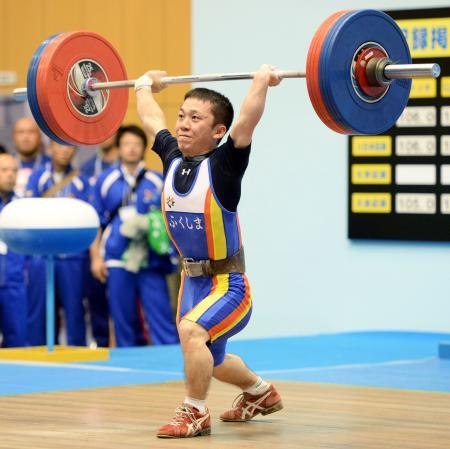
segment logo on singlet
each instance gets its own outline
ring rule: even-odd
[[[189,175],[189,174],[191,171],[191,169],[184,169],[183,167],[181,174],[182,175]]]
[[[174,206],[175,202],[173,197],[172,196],[168,196],[167,200],[166,198],[166,203],[169,208],[172,208]]]

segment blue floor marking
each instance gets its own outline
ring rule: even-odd
[[[230,341],[228,350],[240,355],[252,369],[271,379],[320,382],[353,385],[387,387],[433,391],[450,392],[450,361],[437,359],[438,342],[450,340],[450,334],[407,332],[357,332],[270,339]],[[0,363],[0,395],[8,395],[39,392],[166,382],[183,379],[182,353],[178,345],[168,346],[112,349],[110,361],[50,366],[46,364],[26,363]]]
[[[273,379],[327,383],[361,386],[394,388],[443,392],[450,392],[450,361],[435,358],[418,361],[408,361],[404,364],[366,365],[357,366],[353,365],[346,367],[340,366],[336,369],[324,367],[309,371],[267,373],[266,377]]]
[[[170,380],[182,380],[183,377],[181,373],[171,374],[146,371],[133,370],[125,371],[94,371],[71,367],[58,367],[35,364],[0,364],[0,395],[5,395],[40,392],[70,390],[85,388],[90,388],[139,384],[158,383]]]

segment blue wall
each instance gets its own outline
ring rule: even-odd
[[[309,100],[305,80],[285,80],[281,86],[270,91],[265,115],[254,137],[251,163],[245,178],[240,210],[240,215],[246,249],[248,270],[254,296],[254,315],[242,337],[294,335],[341,331],[387,329],[450,331],[450,291],[446,284],[450,267],[450,244],[383,242],[351,242],[347,238],[347,138],[329,131],[316,116]],[[262,63],[269,63],[284,69],[304,69],[308,45],[316,29],[326,17],[337,10],[365,8],[404,9],[425,7],[425,1],[348,2],[324,1],[309,3],[291,0],[268,1],[254,0],[193,0],[193,73],[253,71]],[[249,81],[208,84],[229,96],[237,110],[249,86]],[[449,6],[448,2],[436,1],[430,6]]]

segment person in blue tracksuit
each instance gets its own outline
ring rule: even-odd
[[[106,284],[93,277],[90,267],[91,263],[87,257],[85,269],[85,293],[88,303],[93,338],[97,346],[102,347],[108,347],[110,342],[109,329],[109,308],[107,299]],[[99,151],[85,162],[80,168],[80,174],[89,180],[89,191],[88,200],[90,204],[93,204],[94,192],[95,183],[101,173],[115,165],[117,163],[118,151],[115,141],[116,136],[114,135],[99,145]]]
[[[0,240],[0,332],[3,336],[2,343],[2,347],[20,347],[26,345],[26,318],[27,302],[26,291],[24,281],[24,256],[10,251],[4,242]],[[0,212],[6,204],[15,199],[14,190],[18,168],[17,162],[14,157],[6,153],[0,154]]]
[[[55,258],[55,295],[57,302],[63,307],[67,336],[67,344],[73,346],[81,346],[86,345],[86,331],[83,302],[83,276],[85,264],[86,253],[72,255],[60,255]],[[67,197],[76,198],[87,201],[88,189],[88,181],[71,168],[71,163],[76,151],[75,147],[61,145],[52,141],[49,149],[51,153],[52,161],[51,165],[35,170],[30,177],[27,186],[26,195],[30,197]],[[28,317],[27,321],[28,329],[28,343],[33,346],[45,344],[45,265],[42,257],[31,257],[29,265],[28,294],[29,298]]]
[[[24,196],[27,183],[32,171],[49,163],[51,159],[42,150],[41,132],[36,122],[30,117],[22,117],[15,122],[13,132],[13,138],[14,146],[18,167],[18,171],[15,188],[15,193],[20,197]]]
[[[116,135],[114,135],[99,145],[98,152],[83,163],[80,168],[80,174],[89,179],[90,184],[94,185],[99,175],[104,171],[110,168],[116,164],[118,159],[118,149],[115,143]]]
[[[178,336],[170,304],[166,275],[174,269],[169,255],[159,255],[150,248],[142,234],[138,235],[133,233],[133,224],[143,217],[153,208],[160,208],[162,181],[161,175],[144,167],[143,158],[148,139],[140,127],[131,125],[120,128],[117,135],[117,142],[120,160],[119,165],[101,174],[96,184],[94,204],[99,215],[103,231],[99,235],[91,248],[92,272],[97,279],[107,283],[110,312],[113,319],[117,346],[133,346],[142,344],[139,334],[136,330],[139,323],[138,296],[141,302],[153,344],[169,344],[178,342]]]

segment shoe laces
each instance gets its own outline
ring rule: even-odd
[[[176,426],[183,424],[185,418],[189,418],[191,422],[195,422],[196,420],[195,416],[191,408],[184,406],[179,406],[181,407],[177,407],[175,411],[175,415],[172,419],[169,424]]]
[[[256,401],[265,395],[266,395],[264,398],[268,396],[268,392],[270,395],[270,390],[267,390],[267,392],[265,392],[260,395],[255,396],[245,392],[243,392],[236,397],[233,402],[232,407],[232,408],[239,407],[244,408],[246,404],[251,404],[254,402],[250,400],[249,399],[253,397]]]
[[[242,407],[245,405],[246,399],[245,397],[246,393],[242,392],[244,393],[239,394],[234,400],[232,404],[232,408],[238,407]]]

